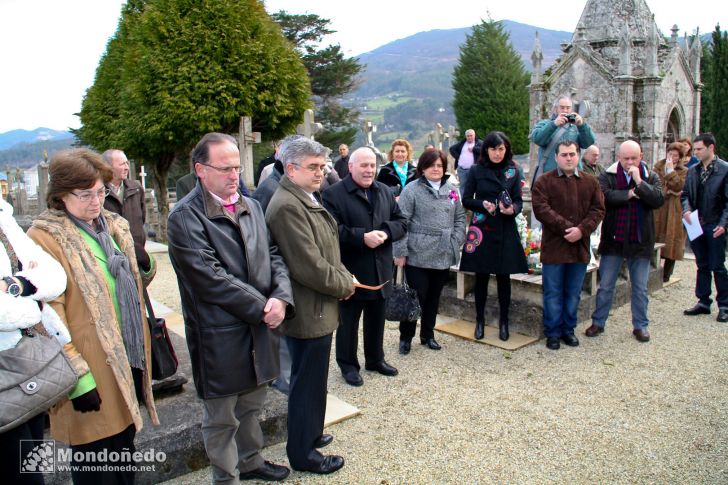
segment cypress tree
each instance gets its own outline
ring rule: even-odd
[[[518,54],[510,43],[509,36],[500,22],[489,19],[473,27],[472,32],[461,47],[459,60],[454,70],[452,85],[455,92],[453,103],[454,112],[461,132],[472,127],[480,137],[493,130],[503,131],[511,139],[514,153],[525,153],[529,150],[528,129],[529,95],[528,90],[529,76]]]

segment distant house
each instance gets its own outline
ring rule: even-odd
[[[7,174],[3,171],[4,172],[0,172],[0,188],[3,200],[4,199],[6,199],[8,194],[8,189]]]

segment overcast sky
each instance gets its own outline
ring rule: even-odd
[[[78,112],[86,89],[92,84],[99,59],[105,50],[107,41],[115,32],[124,0],[0,0],[0,62],[2,66],[0,77],[0,134],[18,128],[31,130],[41,126],[61,130],[79,127],[79,120],[73,113]],[[540,0],[454,0],[449,2],[413,0],[366,0],[361,2],[342,0],[266,0],[265,4],[269,13],[283,9],[291,13],[314,13],[331,20],[333,29],[338,31],[330,40],[340,43],[346,55],[357,55],[374,49],[389,42],[423,31],[471,26],[490,15],[494,20],[511,20],[555,30],[573,31],[587,0],[557,3]],[[677,23],[682,32],[693,33],[697,26],[703,33],[712,31],[717,21],[728,28],[728,3],[724,0],[693,0],[689,2],[670,0],[647,0],[664,35],[669,35],[671,26]],[[567,4],[574,5],[573,10],[563,13]]]

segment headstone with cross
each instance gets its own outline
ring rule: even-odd
[[[254,187],[254,181],[253,144],[261,143],[261,133],[252,131],[252,118],[244,115],[240,120],[239,139],[240,157],[240,161],[242,169],[243,178],[243,182],[251,191]]]
[[[319,131],[323,130],[323,125],[314,121],[314,112],[311,108],[304,111],[304,119],[303,123],[298,125],[296,129],[297,134],[301,135],[314,140],[314,135]]]
[[[449,125],[447,134],[448,144],[448,149],[456,144],[457,144],[460,133],[454,126],[450,125]]]
[[[41,212],[47,208],[46,196],[48,192],[49,178],[49,165],[47,162],[43,162],[38,165],[38,184],[37,193],[38,207],[38,211]]]
[[[435,129],[433,132],[433,143],[435,147],[439,150],[443,150],[443,142],[445,138],[446,134],[441,123],[438,122],[435,127]]]
[[[146,190],[146,183],[145,178],[148,174],[145,171],[144,165],[142,165],[139,174],[143,190]]]
[[[377,162],[377,167],[379,167],[386,163],[386,157],[378,149],[375,145],[373,141],[373,133],[377,132],[377,127],[371,121],[365,120],[362,125],[362,129],[365,135],[366,141],[365,147],[366,146],[372,149],[375,154]]]

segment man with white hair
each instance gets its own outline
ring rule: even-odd
[[[592,315],[592,324],[584,333],[589,337],[595,337],[602,333],[612,305],[616,282],[623,262],[627,263],[630,279],[633,334],[640,343],[650,341],[650,335],[647,329],[649,322],[647,315],[648,297],[647,285],[650,267],[650,259],[654,250],[655,236],[653,211],[663,205],[664,197],[660,180],[654,172],[649,172],[647,165],[642,160],[642,152],[638,143],[630,140],[622,143],[618,151],[618,160],[598,178],[604,197],[606,212],[602,225],[601,240],[599,247],[600,259],[599,272],[600,282],[596,297],[595,309]]]
[[[592,145],[585,149],[582,155],[582,161],[581,168],[584,173],[588,173],[598,178],[606,170],[604,166],[599,163],[600,151],[599,147],[596,145]]]
[[[482,140],[476,137],[476,133],[472,128],[465,131],[465,139],[450,147],[449,151],[455,161],[454,165],[456,169],[459,183],[461,188],[464,184],[470,169],[478,160],[482,144]]]
[[[102,158],[112,167],[113,179],[105,185],[109,192],[104,201],[104,208],[120,215],[128,221],[134,244],[138,267],[143,273],[148,274],[153,270],[153,260],[145,249],[146,235],[144,228],[145,218],[145,195],[142,185],[137,181],[128,178],[129,172],[129,163],[124,151],[117,149],[109,149],[102,154]]]
[[[399,371],[385,361],[383,347],[384,325],[384,304],[392,289],[393,260],[392,243],[404,236],[406,229],[406,220],[402,214],[389,187],[375,180],[376,172],[376,154],[370,147],[362,147],[352,153],[349,163],[349,175],[323,193],[324,206],[337,220],[342,262],[361,284],[372,286],[387,283],[380,289],[358,289],[351,299],[340,303],[341,320],[336,336],[336,359],[346,382],[353,386],[361,386],[363,381],[357,356],[359,320],[363,312],[363,328],[365,369],[387,376],[395,376]]]

